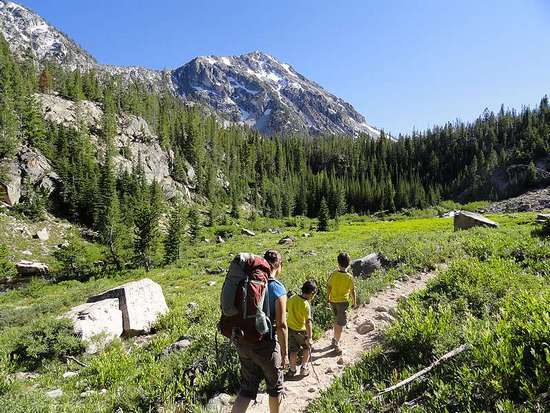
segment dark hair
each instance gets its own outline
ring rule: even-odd
[[[264,259],[269,263],[272,269],[277,269],[281,265],[283,260],[281,255],[278,251],[274,250],[267,250],[264,255]]]
[[[314,280],[308,280],[306,281],[305,281],[301,289],[302,294],[309,294],[314,292],[317,291],[317,286]]]
[[[350,263],[350,257],[347,252],[343,252],[338,255],[337,260],[340,267],[345,268],[349,267]]]

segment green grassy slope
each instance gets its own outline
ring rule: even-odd
[[[100,355],[81,357],[87,368],[55,359],[45,362],[37,371],[42,375],[35,380],[15,381],[0,374],[0,401],[7,412],[26,411],[112,411],[120,407],[125,411],[143,411],[162,406],[168,411],[195,409],[217,392],[233,392],[237,386],[238,364],[233,350],[219,337],[216,345],[214,326],[218,316],[217,306],[223,275],[208,275],[204,269],[219,267],[226,268],[233,254],[243,251],[262,252],[268,248],[279,247],[285,258],[283,281],[288,288],[296,291],[305,279],[314,278],[323,287],[314,304],[317,334],[330,326],[332,316],[326,303],[324,288],[329,272],[334,269],[337,252],[346,250],[355,258],[377,250],[400,263],[397,267],[358,282],[360,300],[365,300],[376,291],[402,276],[433,267],[438,263],[457,261],[466,256],[479,256],[494,248],[506,249],[508,245],[522,246],[524,242],[531,248],[534,241],[530,237],[532,214],[522,214],[511,217],[498,216],[494,218],[505,225],[499,230],[478,230],[454,233],[451,219],[433,218],[395,221],[345,222],[337,231],[326,233],[314,232],[311,238],[301,237],[306,230],[298,227],[286,227],[281,235],[262,231],[276,222],[257,223],[254,228],[259,231],[257,237],[233,236],[226,244],[200,243],[187,247],[185,258],[172,267],[149,271],[132,271],[84,283],[69,281],[57,284],[35,281],[26,288],[0,296],[0,362],[6,372],[22,368],[15,362],[9,362],[6,356],[33,322],[62,314],[67,309],[84,301],[89,295],[128,281],[147,276],[161,284],[171,311],[158,322],[156,334],[148,344],[138,346],[133,340],[114,344]],[[164,347],[184,336],[189,337],[194,345],[184,351],[165,358],[158,358]],[[277,242],[284,235],[295,235],[297,239],[295,246],[278,246]],[[65,393],[54,401],[45,396],[45,392],[60,387]],[[332,397],[329,392],[316,408],[330,410]],[[61,375],[69,369],[80,371],[77,376],[64,380]],[[87,390],[96,390],[96,394],[83,398],[80,393]],[[188,308],[190,301],[199,304],[193,311]],[[532,256],[525,262],[537,261],[539,255]],[[546,254],[548,247],[545,243],[541,251]],[[216,281],[216,285],[208,286],[207,281]],[[549,271],[542,263],[541,271]],[[348,393],[342,393],[343,398],[349,398]]]
[[[476,230],[465,233],[461,246],[465,256],[453,261],[447,270],[429,284],[426,290],[417,293],[400,306],[397,319],[387,332],[384,345],[366,354],[360,363],[346,369],[345,374],[308,409],[312,412],[399,411],[430,412],[435,411],[547,411],[550,400],[548,394],[550,387],[550,242],[532,234],[533,226],[523,224],[525,216],[516,215],[517,218],[504,218],[505,226],[498,230]],[[434,360],[463,343],[470,345],[469,350],[431,372],[425,377],[378,399],[373,398],[385,387],[395,384],[427,366]]]

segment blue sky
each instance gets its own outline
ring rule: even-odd
[[[153,68],[174,68],[199,55],[234,55],[256,50],[264,51],[290,64],[298,71],[354,105],[371,123],[394,134],[410,132],[457,119],[474,120],[486,107],[497,111],[501,103],[511,107],[537,104],[542,96],[550,93],[550,0],[463,0],[459,1],[425,0],[349,0],[337,2],[333,0],[280,0],[274,1],[216,0],[200,1],[154,0],[21,0],[20,3],[36,11],[79,43],[102,63],[125,65],[140,65]]]

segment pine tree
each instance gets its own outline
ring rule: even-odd
[[[38,107],[38,103],[32,95],[25,98],[25,105],[23,109],[22,122],[24,136],[30,142],[40,148],[45,145],[45,135],[46,135],[43,118]]]
[[[185,223],[184,220],[184,213],[182,204],[178,203],[173,209],[169,219],[168,230],[164,243],[164,260],[167,265],[174,262],[181,258],[181,249],[183,240]]]
[[[231,208],[230,215],[232,218],[239,219],[240,215],[239,206],[238,200],[236,195],[233,195],[231,199]]]
[[[318,231],[329,231],[329,211],[327,203],[324,197],[321,200],[321,201],[319,209],[318,222]]]
[[[39,78],[38,85],[39,83],[39,91],[42,93],[50,93],[50,92],[52,88],[52,77],[49,71],[47,65],[41,72]]]
[[[192,208],[189,213],[188,217],[189,225],[189,234],[192,241],[196,241],[199,238],[201,230],[201,221],[199,212],[194,208]]]
[[[100,193],[97,217],[100,236],[104,244],[108,246],[110,257],[118,270],[122,269],[122,263],[121,258],[125,244],[127,244],[128,240],[126,229],[122,221],[118,191],[116,187],[116,178],[113,169],[112,155],[113,149],[109,144],[106,149],[105,160],[101,168],[100,187]]]
[[[134,250],[138,263],[143,266],[148,272],[154,264],[158,253],[160,235],[159,220],[162,213],[162,202],[160,189],[157,183],[153,182],[149,191],[142,191],[141,199],[138,202],[135,213],[135,235]]]
[[[529,165],[528,165],[526,181],[527,181],[527,185],[532,186],[536,183],[537,177],[537,169],[533,161],[530,161]]]

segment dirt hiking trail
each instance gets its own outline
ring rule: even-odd
[[[359,361],[363,354],[381,342],[381,331],[392,321],[398,301],[406,297],[415,291],[424,288],[428,281],[436,276],[441,269],[435,271],[420,273],[410,277],[404,281],[396,281],[391,285],[370,298],[370,302],[348,313],[348,324],[342,334],[341,340],[342,356],[337,356],[331,346],[332,330],[327,331],[313,346],[312,361],[313,369],[310,365],[310,375],[306,377],[298,376],[290,381],[285,381],[284,386],[286,395],[281,408],[281,412],[303,412],[311,401],[319,396],[320,391],[327,389],[335,378],[341,375],[344,367]],[[257,404],[251,404],[247,412],[268,412],[268,396],[264,393],[258,394]]]

